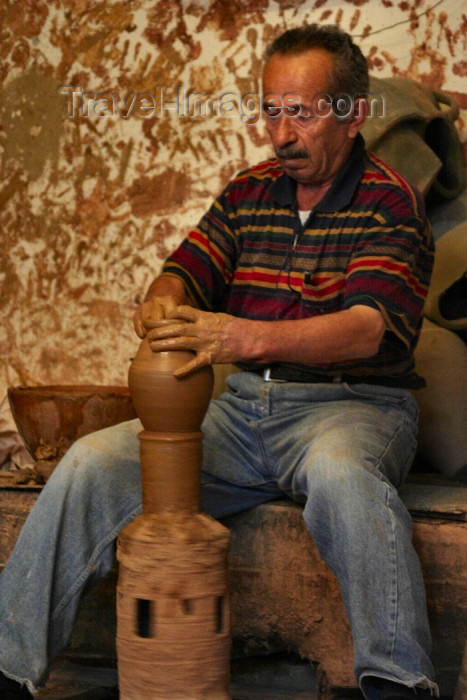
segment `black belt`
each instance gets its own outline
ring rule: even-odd
[[[363,375],[362,376],[345,374],[335,375],[322,374],[291,367],[276,365],[265,367],[253,367],[246,370],[262,376],[264,381],[311,383],[342,383],[355,384],[360,383],[398,388],[402,388],[415,389],[424,387],[425,383],[422,378],[415,374],[408,375],[404,377],[395,377]]]

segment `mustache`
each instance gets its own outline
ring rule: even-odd
[[[291,159],[308,158],[310,155],[308,151],[304,150],[296,150],[291,148],[283,147],[283,148],[279,147],[275,149],[276,157],[286,159]]]

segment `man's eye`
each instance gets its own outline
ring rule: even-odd
[[[268,104],[264,104],[263,107],[263,111],[266,116],[271,117],[275,117],[279,116],[282,110],[282,108],[277,106]]]

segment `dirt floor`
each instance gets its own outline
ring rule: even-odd
[[[269,658],[259,659],[248,659],[233,662],[231,675],[230,692],[232,700],[318,700],[315,672],[311,665],[294,656],[275,655]],[[36,696],[36,700],[118,700],[118,685],[117,669],[78,664],[65,659],[59,659],[54,665],[46,688]],[[363,700],[363,696],[357,691],[336,691],[331,700]],[[438,700],[453,700],[445,696]]]
[[[314,669],[308,664],[294,658],[274,658],[266,662],[261,660],[257,663],[250,661],[233,663],[230,690],[232,700],[317,700]],[[37,700],[111,700],[118,697],[116,689],[118,681],[116,669],[90,666],[74,663],[65,659],[60,659],[54,665],[46,688],[36,696]]]

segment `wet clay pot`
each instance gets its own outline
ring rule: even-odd
[[[213,386],[213,372],[211,367],[205,367],[182,378],[175,378],[172,372],[188,362],[194,355],[190,352],[176,351],[153,353],[146,339],[141,342],[137,353],[130,367],[128,380],[133,403],[144,428],[156,432],[182,432],[199,430],[210,400]]]
[[[228,529],[200,511],[200,494],[202,447],[202,433],[200,429],[212,392],[213,376],[211,368],[203,368],[181,379],[173,377],[173,371],[191,359],[192,353],[178,352],[153,353],[144,339],[130,368],[129,383],[132,399],[144,429],[139,435],[142,476],[143,513],[121,531],[118,542],[119,579],[117,593],[117,644],[120,698],[127,700],[228,700],[230,633],[227,578]]]

